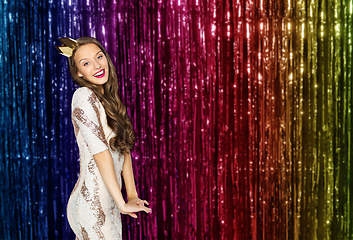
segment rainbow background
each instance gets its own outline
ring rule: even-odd
[[[58,37],[94,36],[101,41],[108,51],[117,69],[121,95],[131,117],[138,140],[138,147],[133,153],[133,164],[139,197],[149,200],[152,214],[139,213],[138,220],[123,216],[123,239],[353,239],[353,234],[352,100],[353,88],[352,43],[353,25],[352,0],[134,0],[128,1],[104,0],[0,0],[1,15],[0,20],[0,99],[1,109],[0,188],[0,236],[6,239],[75,239],[66,219],[66,204],[78,176],[78,152],[71,121],[71,98],[75,89],[68,71],[67,60],[56,51],[54,46],[60,45]]]

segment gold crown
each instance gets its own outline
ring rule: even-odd
[[[64,38],[59,38],[59,41],[64,45],[60,46],[56,46],[55,48],[59,51],[59,53],[67,57],[71,57],[74,49],[78,45],[76,40],[66,37]]]

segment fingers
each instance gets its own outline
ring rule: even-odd
[[[137,215],[134,213],[129,213],[127,214],[134,218],[137,218]]]
[[[123,214],[129,215],[131,217],[136,219],[137,218],[138,218],[137,214],[133,212],[123,212],[125,213],[121,212]],[[146,209],[140,210],[138,211],[145,211],[146,213],[150,213],[151,211],[151,209],[147,208]]]
[[[143,211],[147,213],[150,213],[151,212],[151,208],[145,207],[144,205],[140,205],[138,204],[139,207],[133,212],[138,212]]]
[[[138,205],[143,206],[145,204],[149,205],[148,201],[139,199],[140,198],[136,198],[134,199],[130,199],[129,202],[134,203]]]
[[[145,211],[143,212],[149,213],[151,212],[151,208],[146,207],[144,204],[150,204],[145,200],[141,200],[133,203],[134,202],[129,202],[127,205],[127,209],[126,207],[125,211],[121,211],[122,214],[126,214],[129,215],[134,218],[137,218],[136,212]]]
[[[140,200],[136,203],[139,205],[143,206],[145,204],[149,205],[149,203],[145,200]]]
[[[151,211],[151,209],[147,207],[144,206],[144,203],[140,204],[136,204],[139,206],[137,210],[138,211],[145,211],[146,213],[150,213]]]
[[[146,213],[150,213],[151,212],[151,208],[143,207],[143,209]]]

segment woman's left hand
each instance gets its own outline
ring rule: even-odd
[[[132,203],[137,205],[144,206],[144,204],[150,205],[149,204],[146,200],[142,200],[137,197],[131,199],[130,200],[129,198],[128,203]]]

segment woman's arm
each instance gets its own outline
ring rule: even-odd
[[[123,197],[115,174],[115,170],[113,160],[109,150],[104,151],[94,155],[95,160],[104,182],[107,187],[117,206],[120,212],[124,214],[128,214],[133,217],[138,217],[133,212],[144,211],[149,213],[150,209],[144,206],[134,204],[130,203],[126,203]]]
[[[109,151],[110,150],[106,150],[102,152],[94,155],[95,160],[102,177],[104,182],[113,198],[119,210],[120,210],[124,211],[125,203],[115,174],[115,170],[112,157]]]
[[[133,173],[131,156],[130,151],[129,152],[124,154],[124,161],[122,173],[126,189],[128,202],[132,202],[136,204],[142,205],[146,204],[149,205],[149,203],[145,200],[140,200],[138,197],[134,180],[134,176]]]
[[[137,198],[137,196],[138,196],[135,185],[133,173],[132,164],[130,152],[124,154],[124,162],[122,172],[122,174],[124,181],[126,189],[127,196],[128,202],[130,199]]]

